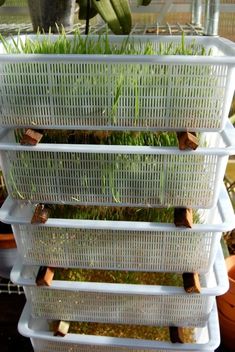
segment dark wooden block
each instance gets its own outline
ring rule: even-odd
[[[174,343],[184,343],[183,339],[182,328],[178,327],[169,327],[170,339],[171,342]]]
[[[182,226],[190,228],[192,228],[193,222],[193,212],[191,208],[175,208],[174,211],[174,223],[176,227],[180,227]]]
[[[42,266],[39,269],[36,279],[36,282],[37,286],[50,286],[54,276],[54,273],[55,269],[50,267]]]
[[[199,278],[199,274],[197,273],[183,273],[183,280],[184,290],[188,293],[200,293],[201,291],[201,287]]]
[[[179,149],[181,150],[190,149],[196,150],[199,145],[198,138],[197,138],[195,133],[193,132],[180,132],[176,134],[178,135],[177,136],[179,145]]]
[[[44,135],[36,131],[31,129],[27,129],[22,138],[20,142],[21,145],[35,145],[39,143],[43,136]]]

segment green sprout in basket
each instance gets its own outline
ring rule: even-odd
[[[108,196],[112,203],[129,203],[136,195],[140,200],[139,204],[145,202],[163,204],[163,197],[169,189],[168,181],[171,188],[179,182],[179,172],[176,168],[177,158],[182,158],[181,163],[185,165],[188,155],[179,156],[171,154],[167,157],[173,161],[167,163],[167,168],[163,169],[162,164],[162,155],[138,154],[138,148],[136,154],[120,153],[108,154],[104,152],[97,153],[85,153],[75,152],[65,153],[61,150],[57,152],[35,151],[25,151],[7,152],[6,156],[11,162],[9,170],[8,185],[14,198],[35,201],[39,201],[46,196],[41,193],[42,186],[47,197],[44,201],[51,202],[55,193],[57,203],[60,196],[62,202],[83,203],[92,196],[97,198],[99,203]],[[168,147],[166,148],[177,147],[177,138],[175,132],[120,132],[110,131],[106,132],[98,131],[55,131],[45,130],[42,142],[47,143],[59,143],[66,144],[75,143],[81,146],[85,144],[100,145]],[[203,155],[192,155],[197,159],[198,167],[203,167]],[[149,183],[145,176],[151,172],[150,182],[152,186],[147,190],[142,187]],[[15,132],[16,141],[20,141],[22,134],[21,129]],[[190,165],[183,168],[188,168],[190,173]],[[179,189],[183,192],[183,185]]]
[[[10,41],[0,37],[6,54],[19,54],[34,55],[38,57],[42,55],[57,55],[65,60],[59,61],[50,61],[34,62],[29,60],[24,63],[7,63],[4,67],[5,78],[7,87],[12,78],[11,105],[7,106],[10,116],[14,115],[14,106],[23,111],[17,114],[17,120],[22,125],[27,117],[32,116],[31,124],[37,124],[38,118],[46,113],[50,119],[52,114],[60,121],[73,124],[78,124],[95,125],[101,123],[107,126],[130,126],[153,127],[154,119],[171,118],[180,118],[188,120],[188,126],[194,127],[196,114],[197,118],[203,117],[206,108],[204,96],[210,97],[216,84],[216,79],[210,66],[206,65],[190,65],[190,59],[188,64],[180,65],[159,64],[155,62],[146,64],[127,62],[121,63],[117,60],[109,63],[100,61],[85,62],[82,58],[83,54],[95,57],[113,55],[126,57],[135,56],[143,57],[176,55],[193,56],[200,56],[211,55],[211,52],[193,40],[186,44],[184,34],[180,42],[160,43],[149,40],[143,41],[135,39],[130,36],[120,41],[111,40],[108,34],[92,36],[83,36],[77,30],[72,37],[63,32],[56,36],[50,35],[37,35],[33,38],[29,36],[23,40],[20,35]],[[76,62],[66,61],[66,55],[81,55]],[[17,75],[17,85],[12,83]]]

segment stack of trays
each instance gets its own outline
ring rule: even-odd
[[[226,120],[233,95],[235,76],[235,52],[229,41],[219,38],[186,38],[183,45],[188,49],[204,47],[212,52],[212,56],[163,55],[36,55],[0,54],[1,79],[0,84],[0,123],[3,128],[0,133],[1,164],[9,195],[0,212],[1,221],[12,224],[19,253],[19,258],[11,273],[11,281],[24,287],[27,303],[19,323],[19,331],[30,338],[36,352],[79,351],[133,351],[213,351],[219,344],[219,330],[215,297],[226,292],[228,285],[224,261],[220,246],[221,232],[231,230],[235,224],[234,214],[227,194],[222,184],[229,155],[235,154],[235,130]],[[90,144],[39,143],[35,145],[20,145],[15,128],[29,128],[62,130],[117,131],[181,131],[201,132],[198,150],[180,150],[176,147]],[[59,268],[91,269],[139,272],[199,273],[200,277],[201,293],[186,293],[182,287],[137,283],[115,283],[82,281],[54,280],[49,287],[39,287],[35,284],[40,266]],[[144,208],[191,208],[199,221],[190,228],[176,227],[173,222],[131,221],[127,218],[123,221],[100,219],[71,219],[51,217],[40,223],[31,220],[39,203],[54,206],[113,207]],[[180,343],[132,338],[69,333],[63,337],[53,336],[52,324],[54,320],[88,323],[95,323],[149,326],[194,328],[192,342]],[[154,48],[176,47],[182,41],[181,37],[145,37],[133,37],[136,48],[150,42]],[[109,38],[118,46],[123,40],[122,36]],[[34,35],[30,40],[39,40]]]

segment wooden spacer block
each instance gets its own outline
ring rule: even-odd
[[[177,136],[179,145],[179,149],[181,150],[190,149],[196,150],[199,145],[198,138],[197,138],[195,133],[193,132],[180,132],[176,134],[178,135]]]
[[[46,222],[48,219],[49,215],[49,211],[48,209],[44,207],[41,212],[40,216],[39,217],[39,222],[42,223],[46,223]]]
[[[35,209],[34,213],[31,220],[31,224],[38,223],[46,223],[47,219],[48,221],[49,213],[49,209],[47,208],[42,204],[38,204]]]
[[[35,209],[34,212],[34,213],[31,220],[31,224],[36,223],[40,222],[39,221],[39,218],[43,208],[43,205],[41,204],[37,204]]]
[[[54,334],[54,336],[62,336],[62,337],[66,335],[68,333],[70,325],[70,322],[64,321],[59,321],[55,331]]]
[[[174,327],[169,327],[170,339],[171,342],[174,343],[184,343],[183,335],[183,331],[181,327],[176,327],[172,326]]]
[[[21,145],[35,145],[39,143],[43,136],[44,135],[36,131],[31,129],[27,129],[22,138],[20,142]]]
[[[156,28],[157,29],[153,28],[155,29],[147,29],[146,32],[148,34],[153,34],[158,33],[158,29]]]
[[[176,227],[180,227],[182,226],[190,228],[192,228],[193,222],[193,212],[191,208],[175,208],[174,211],[174,223]]]
[[[54,273],[55,269],[50,267],[42,266],[39,269],[35,282],[36,282],[37,286],[50,286],[54,276]]]
[[[182,274],[183,280],[184,290],[188,293],[200,293],[201,291],[201,287],[199,278],[199,274],[197,273],[184,273]]]

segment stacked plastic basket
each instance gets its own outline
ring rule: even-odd
[[[192,40],[214,53],[210,56],[78,55],[39,55],[5,54],[2,46],[0,57],[0,119],[2,128],[0,136],[1,164],[7,186],[9,197],[1,209],[1,220],[12,225],[20,257],[12,272],[11,279],[24,287],[27,303],[19,323],[19,331],[30,338],[35,351],[123,351],[212,351],[219,345],[219,328],[214,297],[227,291],[228,284],[220,242],[222,232],[234,228],[234,214],[226,192],[222,185],[228,157],[235,152],[234,128],[226,122],[234,91],[235,73],[235,51],[228,39],[201,37],[185,37],[185,45],[190,46]],[[39,143],[35,146],[21,145],[16,139],[15,128],[60,129],[114,131],[191,131],[200,133],[200,146],[195,150],[180,150],[176,147]],[[107,207],[164,208],[193,208],[201,222],[189,228],[177,227],[172,223],[164,223],[141,221],[127,221],[50,218],[44,223],[31,224],[31,220],[37,203]],[[200,273],[201,293],[186,293],[182,287],[123,283],[78,282],[54,280],[49,287],[36,287],[35,280],[40,266],[128,271],[184,273],[189,272]],[[50,328],[52,320],[175,327],[194,327],[194,342],[184,344],[153,340],[68,333],[65,337],[54,336]],[[155,46],[181,43],[182,37],[145,37],[132,37],[137,46],[149,41]],[[111,42],[122,43],[123,37],[110,37]],[[119,92],[118,102],[115,93],[120,84],[122,76],[122,88]]]

